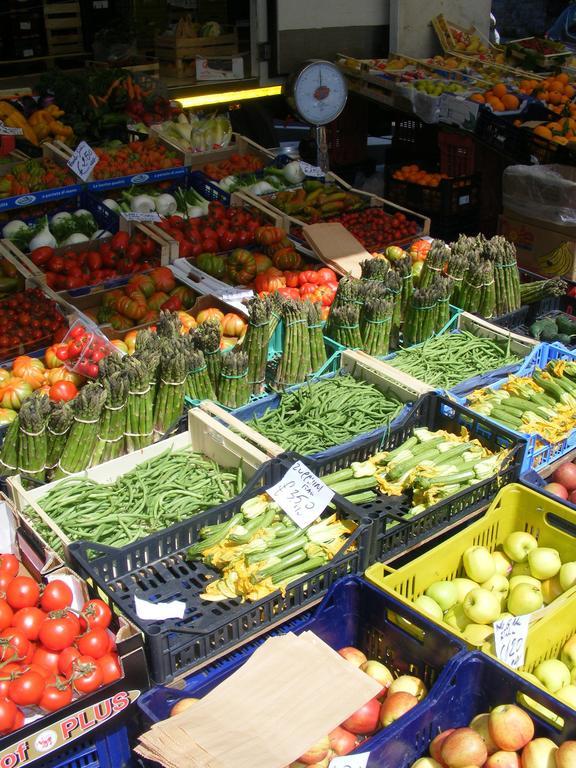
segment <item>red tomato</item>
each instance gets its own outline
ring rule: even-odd
[[[77,388],[73,382],[65,380],[59,380],[49,388],[49,398],[55,402],[67,402],[74,399],[78,393]]]
[[[303,286],[308,283],[315,285],[320,282],[317,271],[312,270],[305,270],[299,273],[299,285]]]
[[[301,286],[300,291],[300,295],[301,299],[308,299],[312,301],[320,300],[322,298],[318,296],[318,286],[310,283],[306,283]]]
[[[286,287],[291,288],[297,288],[299,285],[299,273],[294,271],[284,271],[283,273],[286,283]]]
[[[45,680],[49,679],[51,676],[51,672],[44,667],[38,664],[32,663],[27,664],[24,671],[34,671],[41,675]]]
[[[81,617],[90,628],[100,628],[107,629],[110,623],[112,616],[111,610],[105,602],[99,599],[93,599],[86,602],[82,608]],[[83,621],[81,626],[84,626]]]
[[[6,593],[7,588],[14,578],[12,575],[7,572],[0,572],[0,593]]]
[[[103,679],[103,674],[102,670],[94,658],[87,656],[80,656],[73,662],[72,669],[73,684],[75,689],[79,692],[84,693],[89,693],[95,691],[102,685]]]
[[[0,699],[0,732],[5,733],[11,730],[14,724],[17,714],[19,711],[13,701],[6,699]]]
[[[122,669],[117,654],[113,653],[107,653],[96,661],[102,672],[103,678],[103,684],[107,684],[121,678],[123,674]]]
[[[30,706],[38,704],[44,691],[45,685],[45,680],[43,676],[36,671],[30,670],[25,672],[10,683],[9,690],[9,698],[16,704],[20,706]]]
[[[36,648],[36,650],[32,659],[32,663],[43,667],[52,674],[58,673],[59,669],[59,663],[60,653],[52,651],[43,647]]]
[[[11,607],[17,610],[21,608],[36,606],[40,593],[40,588],[38,583],[32,578],[25,576],[16,576],[10,583],[6,591],[7,600]]]
[[[12,625],[17,628],[23,631],[28,640],[37,640],[42,625],[47,616],[40,608],[34,607],[27,607],[19,610],[13,615]]]
[[[110,643],[108,634],[105,629],[96,628],[89,631],[77,640],[77,646],[81,655],[90,656],[97,659],[103,656],[108,652]]]
[[[59,672],[67,677],[71,674],[73,661],[81,655],[78,649],[74,646],[70,646],[64,649],[59,655],[57,666]]]
[[[5,629],[11,625],[13,617],[13,613],[12,609],[5,599],[0,598],[0,630]]]
[[[48,583],[44,590],[40,601],[40,605],[43,610],[47,612],[61,610],[71,606],[73,599],[72,591],[66,583],[57,579]]]
[[[14,555],[10,554],[4,554],[0,556],[0,572],[4,573],[8,573],[9,575],[16,576],[18,572],[19,568],[19,561]]]
[[[63,708],[72,702],[73,692],[72,686],[61,676],[56,675],[49,679],[46,683],[44,691],[39,703],[40,708],[48,712],[53,712]]]
[[[25,659],[29,651],[30,644],[25,634],[20,629],[10,627],[0,631],[0,662],[9,661],[14,662]]]
[[[71,645],[78,634],[77,623],[76,625],[69,615],[60,616],[60,612],[56,612],[45,620],[40,630],[39,637],[40,642],[49,650],[56,651],[60,651]]]
[[[336,274],[332,269],[325,267],[317,270],[317,276],[320,284],[324,284],[336,282],[337,284],[337,278]]]

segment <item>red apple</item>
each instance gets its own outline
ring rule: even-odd
[[[418,699],[413,695],[404,691],[400,691],[395,693],[389,694],[382,704],[380,712],[380,722],[382,726],[388,726],[418,704]]]
[[[489,756],[484,768],[521,768],[521,762],[517,752],[498,751]]]
[[[489,731],[489,713],[481,713],[473,718],[473,720],[469,723],[469,727],[473,728],[481,737],[486,744],[487,750],[489,756],[498,751],[498,747],[491,738]]]
[[[319,740],[305,752],[302,756],[298,758],[298,762],[308,765],[313,765],[322,761],[328,754],[330,750],[329,736],[325,736]]]
[[[356,738],[354,734],[339,726],[332,731],[329,736],[330,749],[338,756],[343,756],[348,754],[356,747]]]
[[[343,727],[352,733],[361,735],[373,733],[379,726],[380,703],[375,697],[361,707],[342,723]]]
[[[568,499],[567,500],[571,503],[576,504],[576,490],[574,490],[568,495]]]
[[[555,754],[556,768],[574,768],[576,765],[576,740],[569,740],[560,745],[558,750]]]
[[[543,490],[547,490],[550,493],[559,497],[563,499],[568,499],[568,492],[566,488],[562,485],[558,483],[553,482],[545,485]]]
[[[432,741],[429,746],[430,755],[438,762],[442,764],[441,755],[441,749],[445,740],[455,729],[447,729],[436,736]]]
[[[360,667],[367,662],[367,658],[363,652],[356,648],[352,647],[345,647],[338,650],[338,653],[344,658],[355,666]]]
[[[478,733],[472,728],[465,727],[456,729],[447,737],[442,745],[440,752],[441,760],[448,768],[466,768],[469,766],[482,766],[487,760],[487,751],[485,743]]]
[[[555,754],[557,753],[558,749],[557,745],[549,739],[545,738],[536,738],[528,743],[522,751],[521,762],[522,768],[556,768]]]
[[[409,693],[415,696],[418,700],[422,700],[427,695],[427,688],[424,682],[420,678],[409,675],[402,675],[394,680],[390,686],[388,692],[389,695],[401,691]]]
[[[496,706],[490,714],[489,723],[489,732],[495,744],[503,751],[517,751],[523,748],[534,736],[534,725],[529,715],[518,706],[512,704]]]
[[[385,696],[394,679],[393,675],[387,667],[381,663],[375,660],[369,660],[361,665],[360,669],[382,685],[383,691],[379,696],[380,699],[383,693]]]

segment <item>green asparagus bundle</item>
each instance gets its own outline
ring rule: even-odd
[[[420,288],[414,291],[411,301],[406,314],[403,329],[403,338],[404,342],[403,346],[410,346],[421,343],[431,337],[437,329],[437,318],[438,288],[432,287],[425,289]]]
[[[440,331],[450,320],[450,310],[449,299],[451,291],[450,283],[447,279],[438,278],[435,284],[435,287],[437,291],[437,311],[434,332]]]
[[[38,482],[43,482],[45,478],[45,469],[47,457],[47,442],[46,427],[50,411],[50,400],[44,396],[36,396],[28,399],[22,404],[19,414],[20,431],[18,468],[24,482],[28,479]]]
[[[419,280],[419,289],[427,289],[434,281],[435,277],[441,275],[447,261],[450,255],[450,250],[446,244],[440,240],[434,240],[427,255]]]
[[[483,274],[483,280],[478,309],[478,314],[483,317],[488,318],[492,317],[495,313],[497,296],[495,278],[495,267],[490,261],[486,261],[482,264]]]
[[[255,296],[247,302],[249,320],[245,336],[242,344],[242,348],[248,356],[248,384],[251,394],[261,394],[264,385],[270,330],[272,303],[265,298]]]
[[[386,259],[370,258],[360,263],[361,271],[362,280],[381,281],[385,280],[390,267],[389,263]]]
[[[447,271],[447,275],[450,285],[450,294],[449,298],[452,304],[456,306],[460,306],[459,302],[464,278],[468,267],[468,260],[464,255],[457,252],[451,252],[448,260]]]
[[[476,313],[479,311],[481,295],[485,280],[485,274],[482,262],[478,260],[471,263],[463,281],[460,298],[460,308],[471,313]]]
[[[126,415],[124,452],[128,453],[145,447],[152,442],[153,434],[153,406],[154,402],[150,384],[150,368],[145,361],[133,356],[126,359],[126,369],[128,376],[129,386],[126,410]],[[160,356],[157,352],[148,354],[147,359],[151,362],[156,361],[152,368],[157,369]]]
[[[73,422],[73,412],[71,406],[67,403],[60,402],[56,403],[52,403],[52,409],[48,419],[47,428],[47,445],[46,478],[50,482],[55,469],[66,444],[68,434]],[[122,423],[122,434],[123,432],[123,421]],[[108,356],[116,358],[116,356]]]
[[[392,268],[400,275],[402,288],[401,293],[401,308],[402,316],[404,316],[414,289],[411,257],[407,256],[392,263]]]
[[[188,368],[188,355],[182,350],[181,346],[166,343],[160,357],[159,374],[159,382],[154,405],[154,431],[157,438],[161,438],[165,433],[178,419],[182,415]]]
[[[488,257],[492,259],[495,266],[496,286],[496,314],[500,315],[515,311],[521,307],[520,279],[517,261],[515,245],[500,236],[496,236],[486,243],[486,250]]]
[[[392,299],[392,307],[393,307],[390,339],[392,346],[396,347],[399,343],[400,329],[403,318],[402,309],[402,278],[396,271],[390,270],[386,280],[386,286]]]
[[[282,318],[282,308],[285,298],[277,292],[264,297],[269,307],[270,317],[268,332],[268,340],[271,339]]]
[[[18,458],[20,431],[19,416],[15,416],[17,417],[9,424],[0,453],[0,476],[10,476],[16,474],[18,469]]]
[[[222,355],[220,346],[221,332],[220,322],[216,319],[209,319],[197,328],[195,336],[196,345],[203,353],[208,369],[208,374],[211,382],[214,389],[217,390],[219,383]]]
[[[74,420],[69,432],[67,441],[54,474],[54,480],[74,473],[82,471],[89,467],[97,443],[99,424],[104,404],[108,396],[106,391],[96,383],[88,383],[80,391],[73,403]]]
[[[303,302],[287,300],[283,305],[283,319],[285,332],[284,343],[284,348],[276,371],[274,383],[276,388],[281,389],[305,381],[312,371],[310,343],[308,328],[308,319],[306,306]]]
[[[529,283],[525,283],[520,286],[520,299],[522,305],[533,303],[547,297],[562,296],[566,294],[568,286],[566,282],[558,276],[554,278],[538,280]]]
[[[362,349],[370,355],[381,356],[388,354],[390,345],[390,336],[393,306],[391,298],[379,297],[368,297],[362,309],[363,320],[362,325]]]
[[[156,336],[161,339],[178,340],[181,336],[180,332],[182,325],[176,312],[172,312],[160,311],[160,317],[156,324]]]
[[[208,375],[207,365],[203,353],[199,350],[194,350],[189,353],[188,360],[188,371],[186,381],[186,395],[193,400],[216,400],[216,395],[210,379]]]
[[[122,454],[124,438],[124,431],[126,420],[126,409],[129,386],[128,375],[123,371],[117,371],[101,381],[102,385],[108,396],[104,405],[103,415],[98,428],[98,441],[91,464],[93,466],[118,457]]]
[[[237,408],[247,403],[249,399],[250,395],[248,383],[248,357],[246,353],[241,351],[236,352],[232,351],[222,356],[222,362],[220,374],[220,384],[218,390],[218,400],[225,406],[231,409]]]
[[[318,303],[306,302],[307,312],[308,313],[307,320],[311,359],[311,368],[313,372],[318,371],[326,362],[327,358],[322,329],[321,305]]]
[[[364,299],[362,295],[364,288],[363,281],[350,277],[342,277],[339,282],[337,290],[331,307],[331,311],[345,305],[354,304],[362,305]]]
[[[360,307],[356,304],[348,304],[336,308],[330,314],[327,329],[328,336],[342,346],[353,349],[360,349],[362,345],[359,320],[360,314]]]

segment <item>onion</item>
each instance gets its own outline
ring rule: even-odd
[[[564,486],[559,483],[552,482],[544,486],[544,490],[545,490],[554,495],[566,500],[568,497],[568,491]]]
[[[170,717],[176,716],[186,710],[199,700],[195,698],[183,698],[178,701],[172,708],[170,712]]]
[[[568,491],[572,491],[576,489],[576,466],[570,462],[567,462],[556,469],[552,476],[552,481],[564,486]]]

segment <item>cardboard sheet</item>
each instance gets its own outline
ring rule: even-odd
[[[350,232],[341,224],[337,222],[332,223],[321,223],[308,225],[303,228],[304,237],[318,258],[342,275],[361,276],[360,263],[373,257]]]

